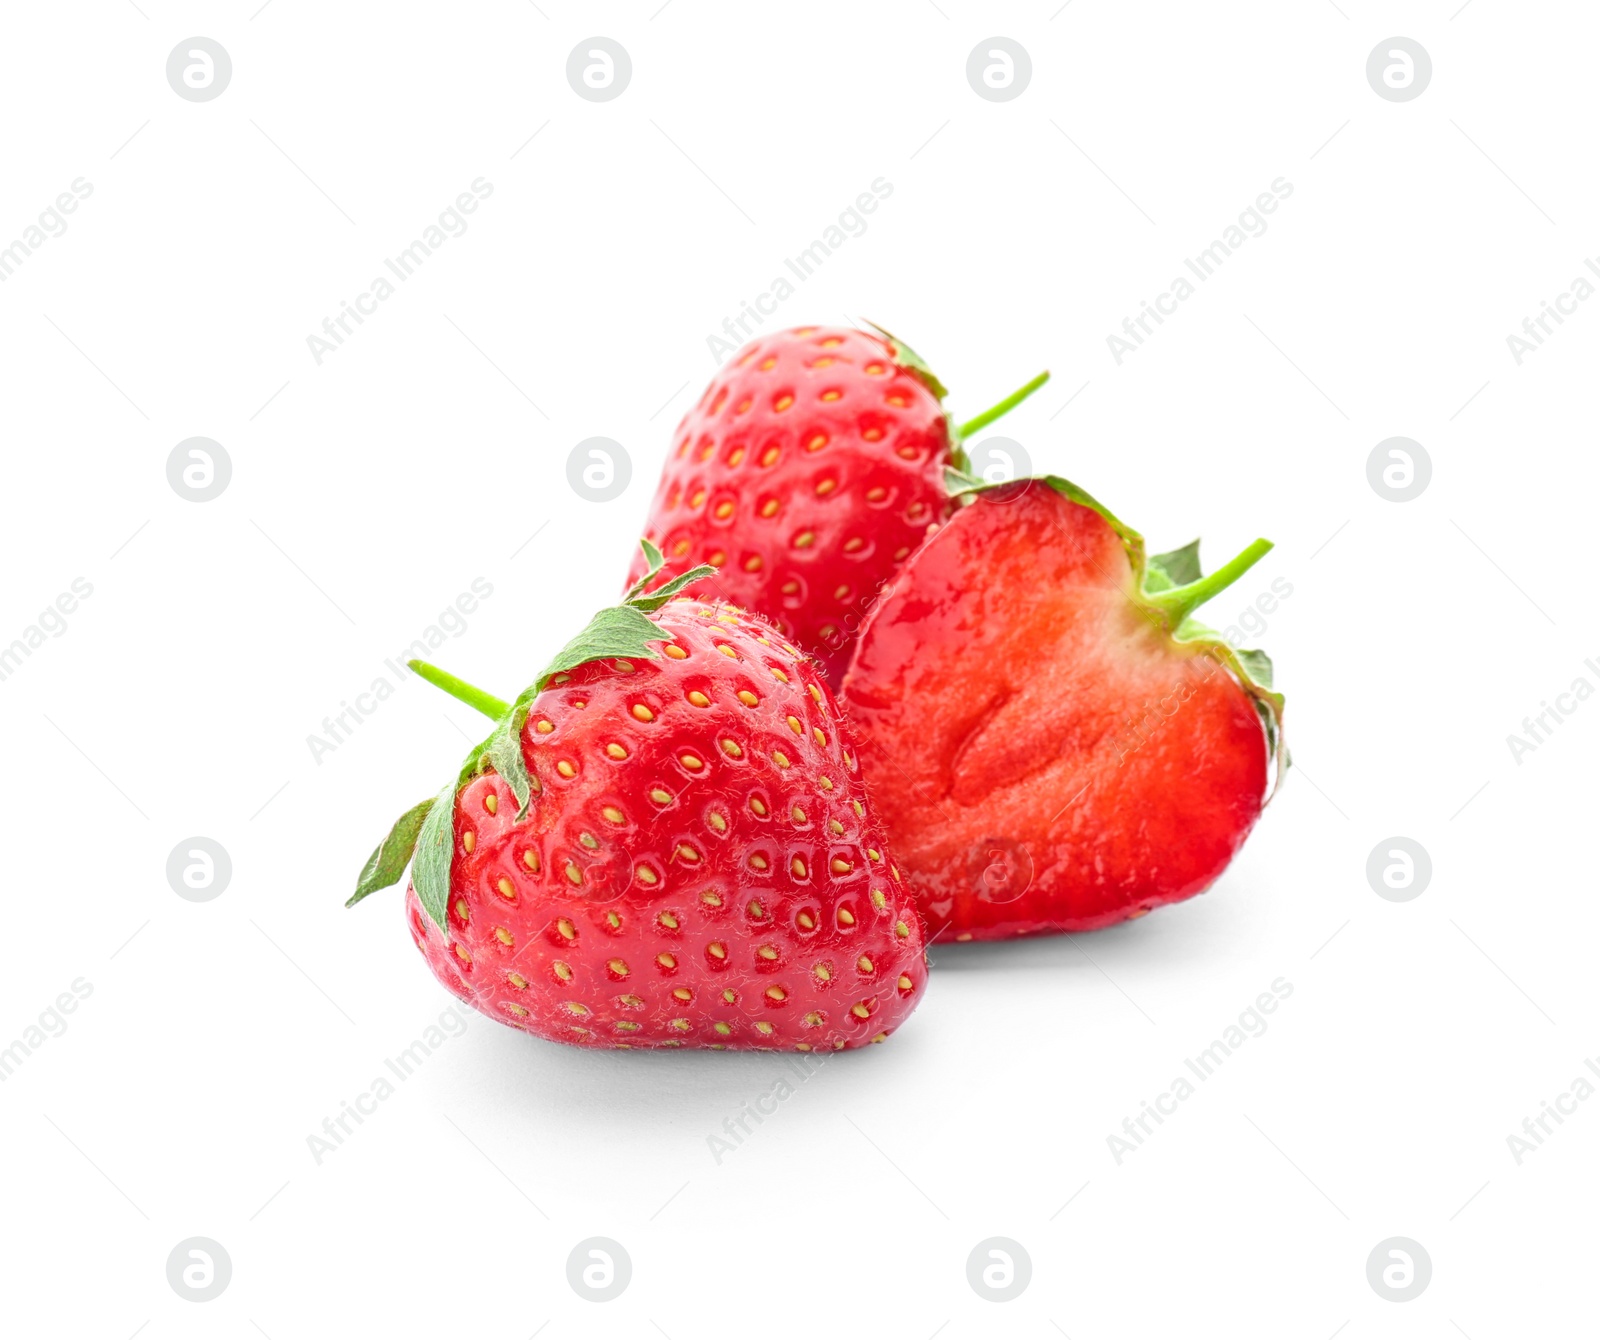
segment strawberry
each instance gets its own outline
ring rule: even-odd
[[[398,880],[416,848],[405,906],[413,937],[439,981],[474,1009],[543,1038],[591,1047],[687,1047],[823,1050],[883,1041],[912,1011],[926,983],[922,926],[870,808],[843,717],[815,667],[762,619],[678,594],[710,571],[699,567],[645,595],[662,562],[651,547],[645,577],[620,605],[602,611],[513,704],[506,704],[422,662],[417,672],[498,720],[440,796],[410,809],[366,863],[351,903]]]
[[[943,483],[946,466],[966,464],[959,442],[1024,400],[1048,378],[1047,372],[956,431],[942,405],[946,390],[915,352],[886,332],[809,326],[758,337],[717,374],[679,425],[646,525],[646,534],[664,550],[671,566],[702,562],[720,569],[715,581],[696,583],[690,594],[719,598],[764,615],[789,638],[819,658],[834,684],[845,669],[856,632],[882,585],[919,542],[949,516],[953,505]],[[636,560],[629,583],[644,571]]]
[[[988,488],[968,479],[974,499],[908,560],[864,626],[840,693],[901,866],[935,935],[949,930],[958,941],[1099,928],[1202,892],[1218,878],[1251,830],[1266,800],[1269,775],[1287,766],[1281,742],[1282,697],[1271,690],[1271,664],[1260,651],[1238,651],[1188,617],[1272,548],[1262,539],[1210,576],[1201,578],[1197,544],[1146,560],[1142,538],[1074,485],[1052,478]]]

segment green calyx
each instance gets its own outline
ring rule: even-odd
[[[1268,654],[1258,649],[1236,649],[1219,634],[1191,617],[1193,611],[1229,587],[1273,548],[1272,542],[1260,538],[1212,574],[1203,574],[1199,556],[1199,540],[1164,554],[1147,555],[1144,538],[1079,486],[1054,475],[1006,484],[992,484],[955,470],[946,471],[946,483],[952,495],[963,500],[995,488],[1045,484],[1063,496],[1098,513],[1119,536],[1133,571],[1136,609],[1179,644],[1219,661],[1248,693],[1261,719],[1274,765],[1273,793],[1290,763],[1282,728],[1285,697],[1273,689],[1273,667]]]
[[[408,664],[421,677],[497,722],[489,736],[471,749],[454,779],[435,797],[412,806],[396,822],[363,867],[348,908],[375,891],[399,882],[410,863],[417,896],[433,922],[444,931],[454,839],[453,812],[456,793],[473,777],[492,767],[506,782],[517,804],[516,819],[525,817],[535,789],[522,753],[521,734],[532,703],[557,676],[596,660],[627,657],[660,658],[653,644],[661,640],[661,629],[647,616],[696,581],[715,575],[715,567],[698,566],[649,591],[645,590],[665,565],[661,551],[647,539],[640,542],[649,566],[646,575],[630,589],[621,604],[601,609],[511,704],[422,661]]]
[[[921,381],[941,403],[949,394],[947,389],[922,357],[901,339],[869,320],[867,324],[888,342],[893,357]]]
[[[1047,369],[1000,401],[957,427],[947,410],[945,415],[951,447],[952,467],[966,480],[981,483],[968,474],[970,463],[962,443],[1021,404],[1051,378]],[[941,403],[948,395],[948,390],[923,359],[905,342],[882,327],[868,321],[868,325],[888,342],[892,356],[923,383]]]

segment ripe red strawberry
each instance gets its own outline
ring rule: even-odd
[[[671,571],[696,562],[719,568],[716,579],[695,584],[690,594],[726,600],[763,615],[821,662],[835,684],[845,669],[856,632],[882,585],[922,539],[947,518],[953,507],[944,485],[945,467],[965,465],[959,442],[1013,407],[1048,379],[1043,375],[956,431],[941,403],[946,389],[912,350],[885,332],[808,326],[757,337],[715,376],[678,427],[646,525],[646,534],[664,550]],[[644,568],[636,560],[628,581],[636,581]]]
[[[1142,539],[1076,486],[1049,478],[982,491],[906,563],[864,627],[840,693],[898,859],[934,935],[949,930],[958,941],[1099,928],[1204,891],[1220,875],[1245,839],[1266,800],[1270,765],[1285,766],[1280,729],[1283,699],[1271,691],[1271,665],[1262,652],[1238,652],[1187,616],[1272,548],[1262,540],[1203,580],[1196,545],[1146,561]]]
[[[882,1041],[914,1009],[926,981],[922,926],[871,811],[842,715],[814,667],[760,618],[675,595],[700,570],[601,613],[512,706],[419,662],[419,672],[499,720],[495,733],[470,755],[457,781],[404,816],[364,868],[354,901],[397,880],[416,845],[406,907],[414,939],[443,985],[484,1014],[547,1039],[594,1047],[689,1047],[824,1050]]]

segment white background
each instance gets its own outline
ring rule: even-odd
[[[82,577],[94,593],[0,688],[8,897],[0,1047],[81,977],[93,994],[0,1084],[5,1331],[79,1337],[426,1335],[710,1336],[1534,1336],[1589,1329],[1600,1101],[1587,1102],[1519,1165],[1506,1141],[1598,1053],[1592,701],[1518,764],[1505,738],[1600,656],[1592,625],[1595,303],[1517,365],[1505,339],[1600,251],[1593,12],[1578,3],[1076,3],[672,4],[497,0],[455,6],[86,0],[7,9],[0,59],[0,246],[82,176],[94,193],[0,288],[4,455],[0,644]],[[411,680],[320,763],[306,741],[478,576],[494,591],[437,660],[509,695],[619,586],[674,424],[715,368],[705,340],[880,176],[894,193],[768,325],[873,318],[908,338],[971,414],[1046,365],[1055,379],[1003,429],[1168,549],[1202,532],[1213,565],[1261,533],[1279,548],[1206,614],[1224,626],[1276,577],[1294,587],[1258,640],[1276,659],[1297,766],[1239,858],[1207,897],[1097,936],[936,950],[927,1001],[889,1045],[834,1060],[718,1165],[706,1139],[784,1072],[769,1054],[591,1054],[540,1043],[477,1016],[319,1167],[306,1140],[450,1003],[409,942],[396,889],[342,910],[359,864],[398,811],[437,787],[481,728],[469,712]],[[1293,196],[1137,353],[1116,364],[1105,341],[1280,176]],[[480,176],[494,191],[456,236],[319,367],[305,341]],[[1280,976],[1294,992],[1255,1036],[1119,1166],[1106,1141]],[[569,449],[594,434],[623,442],[636,469],[620,500],[586,504],[565,483]],[[631,53],[633,82],[614,102],[582,101],[564,78],[567,53],[597,32]],[[163,74],[169,50],[202,33],[232,54],[233,82],[215,102],[180,100]],[[1402,33],[1432,53],[1433,82],[1415,102],[1385,102],[1366,83],[1368,51]],[[964,78],[968,52],[997,32],[1029,50],[1033,82],[1012,102],[983,101]],[[234,876],[215,902],[180,901],[165,880],[167,853],[194,834],[224,845]],[[234,477],[215,502],[183,501],[166,483],[168,452],[195,434],[225,445]],[[1428,849],[1433,882],[1414,902],[1383,902],[1366,882],[1367,854],[1396,834]],[[1434,1277],[1416,1302],[1385,1301],[1366,1282],[1368,1252],[1395,1234],[1424,1244]],[[173,1245],[198,1234],[225,1245],[234,1276],[213,1303],[178,1298],[164,1272]],[[1015,1302],[985,1302],[966,1282],[967,1253],[991,1235],[1023,1244],[1034,1276]],[[1434,478],[1415,502],[1391,503],[1367,484],[1367,454],[1394,434],[1425,445]],[[596,1234],[625,1245],[633,1283],[604,1306],[568,1288],[567,1252]]]

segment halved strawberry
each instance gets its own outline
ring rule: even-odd
[[[513,704],[506,704],[428,665],[412,662],[420,674],[498,720],[441,795],[410,810],[368,860],[351,903],[399,879],[416,848],[406,910],[414,939],[438,979],[462,1000],[499,1021],[552,1040],[594,1047],[682,1047],[833,1050],[882,1041],[910,1014],[926,985],[922,926],[869,805],[841,711],[814,666],[762,619],[679,596],[684,584],[710,574],[698,568],[646,595],[662,559],[652,548],[646,577],[621,605],[602,611]]]
[[[1047,372],[957,430],[941,403],[947,391],[914,351],[891,335],[840,327],[805,326],[757,337],[715,376],[678,428],[644,531],[666,554],[669,572],[695,562],[718,567],[718,576],[691,587],[691,594],[725,600],[768,617],[793,641],[820,660],[834,683],[844,671],[859,626],[894,569],[953,509],[944,481],[947,466],[965,466],[960,441],[1008,411],[1047,380]],[[636,582],[644,567],[635,561],[628,582]]]
[[[1271,664],[1261,652],[1238,652],[1187,616],[1271,549],[1261,540],[1210,577],[1201,578],[1197,545],[1146,561],[1142,538],[1077,487],[1055,478],[983,489],[908,561],[865,625],[840,692],[898,858],[934,934],[947,930],[960,940],[1093,929],[1205,891],[1226,867],[1262,811],[1274,762],[1282,768],[1281,696],[1271,691]]]

